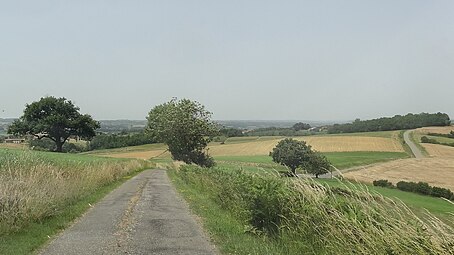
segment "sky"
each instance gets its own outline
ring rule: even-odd
[[[134,0],[78,1],[0,1],[0,118],[21,116],[25,105],[46,96],[66,97],[96,119],[144,119],[153,106],[169,101],[173,97],[197,100],[213,113],[213,119],[258,120],[351,120],[356,118],[367,119],[398,114],[445,111],[454,119],[454,0],[388,0],[374,1],[360,0],[306,1],[228,0],[222,1],[194,0],[138,1]]]

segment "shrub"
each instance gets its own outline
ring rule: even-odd
[[[394,185],[390,182],[387,180],[375,180],[374,182],[373,180],[373,185],[376,186],[384,187],[389,188],[394,188]]]
[[[442,197],[450,200],[454,200],[454,195],[452,191],[448,189],[434,186],[433,188],[432,186],[432,191],[431,195],[435,197]]]
[[[48,138],[43,138],[41,139],[34,139],[30,141],[29,145],[33,150],[44,151],[55,151],[56,147],[55,143],[50,139]],[[67,142],[65,143],[64,143],[62,148],[62,152],[66,152],[75,153],[80,152],[87,151],[88,147],[82,144],[76,144],[68,142]]]
[[[416,185],[418,185],[414,182],[409,182],[401,181],[396,184],[397,189],[404,191],[413,192],[417,191],[416,190]]]
[[[416,185],[416,189],[415,191],[420,194],[426,195],[430,195],[432,192],[432,188],[428,183],[424,182],[418,182]]]

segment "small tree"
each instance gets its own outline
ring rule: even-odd
[[[69,101],[64,98],[56,98],[51,96],[41,98],[39,101],[27,104],[22,117],[12,123],[8,129],[8,133],[16,135],[32,135],[38,139],[47,138],[51,139],[56,145],[55,151],[62,152],[63,145],[70,136],[77,136],[88,140],[96,135],[95,130],[100,127],[99,122],[93,120],[91,116],[87,114],[83,115],[79,113],[79,108]]]
[[[296,175],[296,169],[299,168],[305,169],[306,173],[313,174],[317,177],[321,174],[328,173],[330,169],[331,165],[325,156],[316,151],[313,151],[310,145],[307,145],[305,141],[299,141],[289,138],[287,138],[280,141],[273,150],[270,154],[274,162],[278,163],[287,167],[290,169],[293,175]]]
[[[329,173],[331,169],[331,165],[327,158],[322,154],[316,151],[312,151],[312,153],[310,153],[308,162],[304,164],[303,168],[305,169],[306,173],[312,174],[316,176],[317,179],[319,177],[319,175]]]
[[[210,167],[214,165],[213,159],[206,153],[205,148],[215,135],[219,135],[219,130],[217,125],[211,121],[211,113],[205,110],[204,106],[195,101],[184,99],[178,101],[174,99],[169,102],[156,106],[149,112],[147,130],[158,140],[165,143],[169,148],[173,159],[182,161],[189,164],[194,163],[201,166]]]
[[[285,166],[289,168],[294,175],[296,175],[296,169],[302,166],[310,160],[310,154],[312,153],[311,146],[306,144],[307,143],[303,141],[299,141],[289,138],[287,138],[280,141],[273,150],[270,154],[274,162],[278,163]]]

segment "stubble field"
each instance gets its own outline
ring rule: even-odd
[[[347,178],[369,183],[381,179],[387,179],[394,183],[404,180],[418,182],[418,181],[427,182],[432,185],[448,188],[454,191],[454,147],[432,144],[420,144],[427,152],[429,156],[425,158],[418,159],[412,158],[393,161],[382,164],[367,166],[360,170],[346,173],[343,175]],[[418,143],[420,137],[428,133],[449,133],[454,127],[428,127],[415,130],[415,137]]]

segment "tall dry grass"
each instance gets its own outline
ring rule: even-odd
[[[190,166],[182,166],[176,174],[188,184],[211,196],[222,208],[228,211],[247,227],[248,232],[278,243],[282,248],[282,254],[454,254],[454,229],[428,213],[424,219],[415,215],[405,204],[368,192],[366,188],[352,188],[348,186],[341,188],[330,188],[307,179],[285,178],[270,174],[252,174],[242,171],[230,172],[219,169],[202,169]]]
[[[127,161],[113,160],[95,160],[82,156],[64,156],[60,157],[43,153],[28,151],[11,151],[0,152],[0,235],[17,230],[31,222],[36,222],[55,215],[59,214],[62,209],[71,204],[76,202],[81,198],[92,193],[97,189],[132,173],[137,170],[146,167],[145,161],[131,160]]]

